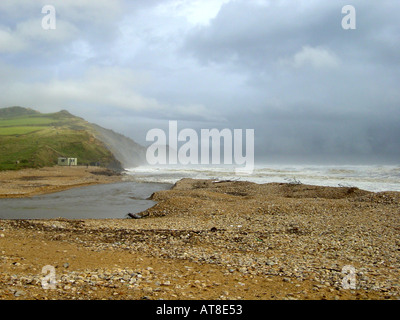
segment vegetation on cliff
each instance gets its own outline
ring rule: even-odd
[[[84,165],[89,164],[98,165],[116,170],[120,170],[127,166],[126,159],[121,157],[117,149],[112,148],[112,139],[105,139],[111,135],[116,140],[125,140],[124,148],[132,147],[131,156],[132,163],[139,165],[143,160],[144,148],[128,138],[109,130],[90,123],[81,118],[75,116],[64,110],[55,113],[43,114],[34,110],[20,107],[0,108],[0,170],[13,170],[25,168],[36,168],[56,165],[59,157],[69,157],[78,158],[78,165]],[[102,134],[97,133],[101,128]]]

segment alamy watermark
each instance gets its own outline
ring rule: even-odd
[[[55,30],[56,28],[56,10],[54,6],[52,5],[44,5],[42,9],[42,14],[46,14],[42,19],[41,25],[44,30]]]
[[[57,289],[57,284],[55,266],[47,265],[42,268],[42,274],[44,275],[41,280],[41,285],[44,290],[53,289]],[[356,282],[356,268],[350,265],[346,265],[342,268],[341,272],[343,276],[341,283],[343,289],[349,289],[353,290],[357,289]]]
[[[56,280],[56,276],[55,267],[50,265],[47,265],[42,268],[42,274],[46,275],[41,279],[41,282],[42,288],[46,290],[51,289],[56,289],[56,285],[57,281]]]
[[[56,8],[52,5],[46,5],[42,7],[42,14],[47,14],[42,19],[42,28],[45,30],[56,30]],[[356,10],[354,6],[350,5],[346,5],[342,7],[342,14],[346,14],[342,19],[341,24],[343,29],[347,30],[352,29],[356,29]]]
[[[342,8],[342,14],[346,14],[342,19],[342,20],[341,24],[343,29],[347,30],[352,29],[352,30],[356,29],[356,10],[354,6],[350,5],[347,5]]]
[[[345,275],[344,276],[342,280],[342,288],[345,289],[356,289],[356,270],[353,266],[349,265],[347,265],[343,267],[341,272]]]
[[[194,129],[187,128],[183,129],[178,132],[178,125],[177,121],[169,121],[169,131],[167,136],[164,130],[157,128],[149,130],[146,136],[146,141],[154,142],[147,148],[146,157],[148,164],[153,165],[175,165],[179,164],[184,165],[196,165],[200,164],[204,165],[213,164],[236,165],[243,166],[236,169],[236,173],[252,173],[254,169],[254,129],[245,129],[245,144],[243,144],[243,129],[200,129],[200,137]],[[223,162],[221,154],[223,151]]]

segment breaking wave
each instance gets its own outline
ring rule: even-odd
[[[251,174],[241,173],[235,173],[235,166],[202,166],[143,166],[127,169],[128,174],[130,174],[135,181],[142,182],[174,183],[183,178],[223,180],[236,180],[249,181],[257,183],[283,182],[291,182],[295,181],[312,185],[357,187],[361,189],[375,192],[388,191],[400,191],[400,166],[375,166],[371,165],[349,166],[304,165],[257,165]]]

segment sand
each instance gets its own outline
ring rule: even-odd
[[[260,185],[248,182],[182,179],[170,190],[156,192],[152,198],[158,203],[144,213],[149,216],[143,219],[71,220],[0,220],[0,299],[107,299],[238,300],[312,299],[316,300],[399,299],[400,234],[399,204],[400,192],[373,193],[353,188],[338,188],[276,183]],[[46,290],[42,288],[42,268],[47,265],[55,267],[56,289]],[[71,186],[71,180],[62,180],[60,187]],[[80,178],[94,179],[86,173]],[[37,170],[32,176],[41,176]],[[26,184],[35,182],[27,179]]]
[[[73,166],[67,167],[56,166],[37,169],[27,169],[15,171],[0,171],[0,198],[16,198],[27,197],[61,191],[76,187],[85,186],[102,183],[109,183],[121,181],[121,175],[110,170],[99,167]]]

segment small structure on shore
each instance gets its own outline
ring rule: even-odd
[[[77,158],[71,158],[61,157],[59,158],[58,159],[58,165],[61,166],[77,166]]]

